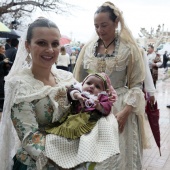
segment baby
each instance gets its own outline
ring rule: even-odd
[[[71,108],[70,112],[63,116],[63,117],[60,121],[60,125],[46,130],[46,132],[67,138],[72,139],[76,139],[85,134],[91,131],[97,122],[102,116],[106,116],[110,114],[113,103],[117,100],[117,95],[111,84],[109,77],[104,73],[94,73],[96,74],[91,74],[86,77],[82,83],[78,83],[68,88],[68,98],[71,103]]]

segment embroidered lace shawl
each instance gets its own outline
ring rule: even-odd
[[[15,76],[12,77],[6,81],[6,87],[5,91],[7,92],[5,97],[6,97],[2,118],[2,120],[0,124],[0,132],[1,136],[0,141],[0,151],[1,149],[0,156],[0,164],[2,169],[7,170],[11,170],[12,168],[13,163],[12,159],[20,145],[20,142],[18,136],[11,120],[11,109],[13,105],[24,101],[30,102],[36,99],[40,99],[48,95],[53,103],[55,109],[54,112],[53,117],[53,121],[55,121],[60,118],[61,115],[58,113],[61,113],[59,109],[58,105],[61,105],[63,109],[68,107],[68,103],[62,99],[66,97],[62,98],[63,91],[66,95],[66,85],[70,85],[76,82],[71,73],[61,70],[56,70],[58,69],[54,68],[53,67],[51,71],[55,78],[57,83],[56,87],[46,86],[40,81],[35,79],[30,69],[26,68],[27,69],[24,69],[19,73]],[[47,159],[45,159],[45,155],[39,155],[39,157],[36,163],[40,170],[43,165],[42,163],[45,160],[45,164],[47,163]],[[57,96],[56,93],[61,93]]]

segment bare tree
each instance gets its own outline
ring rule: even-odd
[[[0,21],[2,21],[8,25],[14,20],[18,20],[24,16],[25,17],[27,17],[31,15],[29,14],[35,11],[35,10],[39,8],[40,9],[43,11],[49,12],[53,12],[58,14],[67,13],[69,12],[69,10],[75,7],[74,5],[70,4],[63,0],[1,0],[0,5]]]

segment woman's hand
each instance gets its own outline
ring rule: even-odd
[[[95,109],[101,112],[103,112],[103,108],[100,104],[99,100],[94,100],[94,102],[95,106],[94,104]]]
[[[129,105],[126,105],[123,110],[122,110],[115,115],[115,117],[116,117],[118,122],[119,128],[120,133],[124,131],[123,130],[129,115],[131,112],[133,107]]]
[[[153,104],[154,106],[155,101],[155,97],[154,96],[150,96],[149,99],[149,100],[152,106]]]

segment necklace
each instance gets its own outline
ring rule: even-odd
[[[108,47],[115,41],[115,37],[106,47],[103,41],[101,42],[103,43],[105,50],[105,54],[109,53],[108,52]]]

